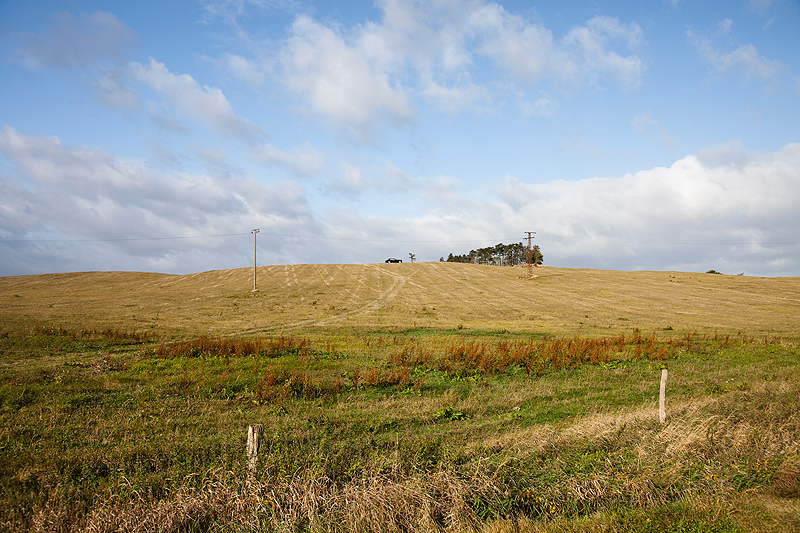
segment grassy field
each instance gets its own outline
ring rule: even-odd
[[[125,272],[60,274],[0,278],[0,529],[11,531],[412,531],[780,532],[800,529],[800,280],[669,272],[625,272],[538,268],[528,280],[525,269],[445,263],[261,266],[255,294],[251,268],[179,276]],[[245,449],[247,426],[263,424],[264,438],[255,479],[247,479]],[[657,420],[659,378],[663,367],[669,368],[667,423]]]
[[[526,269],[448,263],[271,266],[258,268],[258,293],[252,293],[252,269],[240,269],[181,275],[117,272],[75,273],[0,278],[0,316],[7,328],[28,327],[32,324],[78,329],[86,326],[151,332],[158,336],[233,335],[351,329],[358,332],[374,330],[401,331],[415,328],[492,330],[587,336],[612,335],[637,328],[643,331],[673,330],[680,333],[773,334],[789,339],[800,338],[800,281],[795,278],[760,278],[672,272],[615,272],[542,267],[534,270],[535,279],[526,279]]]

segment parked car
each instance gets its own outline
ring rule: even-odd
[[[394,258],[389,258],[384,262],[389,263],[400,263],[404,262],[400,259]]]

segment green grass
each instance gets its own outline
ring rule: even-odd
[[[391,530],[393,521],[411,521],[419,528],[490,528],[524,517],[530,531],[557,522],[566,527],[601,527],[610,515],[618,525],[608,531],[744,531],[736,519],[715,515],[750,494],[778,495],[772,484],[786,462],[797,456],[800,439],[800,373],[797,348],[783,343],[701,339],[665,362],[670,368],[668,425],[660,425],[655,414],[658,376],[665,361],[623,356],[604,363],[583,363],[530,376],[518,367],[463,376],[419,366],[413,384],[352,383],[355,368],[391,368],[391,354],[415,340],[402,335],[384,338],[377,350],[375,337],[357,339],[350,353],[341,342],[336,350],[295,338],[296,352],[219,355],[219,345],[205,339],[184,345],[213,347],[210,352],[169,353],[169,346],[122,335],[79,334],[61,330],[3,336],[0,341],[3,356],[0,377],[0,521],[11,530],[78,530],[88,525],[111,527],[111,516],[150,517],[162,530],[243,529],[254,527]],[[258,399],[258,388],[265,374],[280,371],[340,385],[320,394],[283,382],[287,394]],[[245,484],[244,440],[248,423],[266,426],[256,488]],[[364,518],[399,493],[423,507],[386,517],[382,527]],[[207,515],[173,528],[159,515],[190,501]],[[359,514],[343,516],[324,503],[345,493],[360,504]],[[276,489],[301,494],[317,502],[309,512],[308,502],[274,495]],[[431,343],[444,351],[463,342],[445,334]],[[440,498],[442,508],[424,510],[430,498]],[[506,338],[483,338],[490,348]],[[430,523],[413,522],[427,515]]]
[[[800,519],[800,329],[800,284],[797,279],[762,279],[683,273],[629,273],[540,269],[532,281],[510,268],[415,263],[406,265],[311,265],[264,267],[258,293],[249,293],[250,274],[237,270],[178,276],[129,273],[96,273],[0,278],[0,531],[438,531],[533,532],[572,531],[764,532],[797,530]],[[244,446],[249,423],[265,426],[256,477],[248,481]],[[669,369],[666,424],[658,423],[658,386],[662,368]]]

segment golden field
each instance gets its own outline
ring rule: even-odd
[[[202,335],[233,335],[351,329],[363,331],[426,328],[445,330],[460,328],[584,336],[613,335],[637,328],[643,332],[662,331],[779,336],[788,339],[800,339],[800,278],[758,278],[699,273],[605,271],[541,267],[534,269],[534,278],[527,279],[525,268],[435,262],[431,263],[263,266],[257,269],[258,292],[253,293],[253,270],[247,268],[182,275],[124,272],[95,272],[6,277],[0,278],[0,320],[5,328],[25,327],[36,324],[74,329],[116,328],[150,332],[159,337]]]

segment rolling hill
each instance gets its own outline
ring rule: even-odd
[[[355,328],[359,330],[464,329],[589,336],[616,334],[632,330],[764,335],[775,335],[790,339],[800,338],[800,278],[760,278],[677,272],[625,272],[537,267],[533,279],[526,279],[526,269],[436,262],[430,263],[266,266],[257,268],[258,292],[253,292],[253,271],[247,268],[179,275],[127,272],[96,272],[0,277],[0,321],[7,330],[34,325],[94,329],[114,328],[152,332],[157,336],[216,335],[241,335]]]

